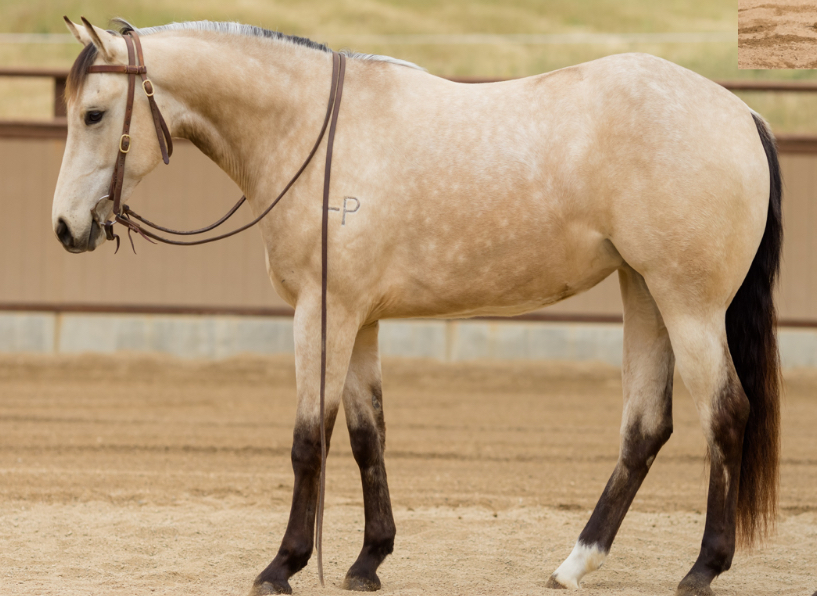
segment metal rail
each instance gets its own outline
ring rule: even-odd
[[[101,314],[220,316],[257,317],[292,317],[295,311],[289,307],[246,307],[122,304],[62,303],[46,303],[30,302],[4,303],[0,302],[0,312],[90,313]],[[471,320],[587,323],[621,324],[623,320],[621,315],[566,313],[551,313],[539,311],[511,317],[487,316],[472,317]],[[778,321],[778,327],[809,328],[817,328],[817,320],[783,318]]]
[[[0,77],[46,78],[51,78],[53,81],[53,114],[54,118],[63,118],[67,115],[67,111],[65,101],[65,91],[68,71],[63,69],[41,69],[19,68],[0,68]]]

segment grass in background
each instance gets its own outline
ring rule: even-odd
[[[611,32],[688,31],[736,31],[736,9],[732,0],[578,0],[571,2],[560,0],[450,0],[443,2],[436,0],[299,0],[283,2],[272,0],[241,0],[227,4],[221,0],[175,0],[159,3],[153,0],[30,0],[24,3],[17,0],[0,0],[0,11],[4,30],[19,32],[64,32],[61,16],[65,14],[78,21],[81,14],[99,26],[112,16],[122,16],[142,26],[185,20],[234,20],[297,34],[426,33],[550,33],[586,31]]]
[[[535,74],[621,52],[642,51],[658,55],[714,79],[817,79],[816,71],[737,70],[737,10],[733,0],[548,0],[447,0],[300,0],[296,1],[242,0],[226,4],[223,0],[172,0],[161,4],[151,0],[29,0],[0,0],[0,14],[5,32],[64,33],[63,13],[78,21],[81,14],[101,27],[113,16],[122,16],[140,27],[186,20],[234,20],[313,38],[337,48],[348,47],[359,51],[385,54],[413,61],[437,75],[515,77]],[[451,45],[366,44],[355,41],[359,35],[497,33],[576,33],[713,32],[735,32],[735,42],[694,44],[542,45],[531,44]],[[817,132],[817,98],[802,95],[752,93],[741,96],[770,120],[777,131]],[[51,96],[47,84],[0,79],[0,118],[51,118]],[[6,66],[69,67],[79,50],[79,45],[0,44],[0,64]]]

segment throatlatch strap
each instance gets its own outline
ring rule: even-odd
[[[154,98],[154,90],[151,82],[147,77],[147,72],[142,50],[141,42],[138,35],[134,32],[131,32],[127,35],[131,36],[135,45],[139,66],[143,67],[139,74],[142,76],[142,87],[148,99],[161,152],[163,157],[163,161],[166,165],[169,164],[169,158],[172,154],[173,150],[172,139],[167,126],[159,110]]]

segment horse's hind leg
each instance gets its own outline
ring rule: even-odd
[[[381,585],[375,570],[392,551],[396,532],[392,512],[384,462],[385,432],[381,385],[381,375],[377,336],[378,323],[362,329],[357,337],[344,389],[343,400],[353,454],[359,466],[363,490],[365,525],[363,546],[359,556],[346,575],[342,587],[349,590],[372,591],[379,589]]]
[[[570,555],[552,575],[547,585],[551,588],[576,588],[584,575],[599,568],[607,555],[624,517],[658,452],[672,434],[672,389],[674,357],[666,327],[642,276],[625,265],[619,272],[624,312],[624,354],[622,372],[624,402],[619,459],[595,509]]]
[[[667,316],[667,323],[671,333],[681,375],[694,400],[703,425],[710,459],[710,473],[706,520],[700,553],[692,569],[679,584],[677,594],[681,596],[706,596],[712,594],[710,586],[713,579],[730,568],[735,549],[737,501],[743,450],[743,437],[750,410],[750,404],[735,370],[727,342],[723,310],[704,316]]]

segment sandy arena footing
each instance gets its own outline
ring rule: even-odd
[[[128,356],[18,356],[0,356],[0,592],[5,595],[245,594],[253,578],[275,555],[286,523],[292,486],[289,451],[295,412],[293,357],[243,357],[214,362]],[[394,554],[380,567],[384,594],[544,594],[548,576],[570,551],[617,459],[621,390],[619,370],[600,364],[486,362],[447,364],[415,360],[384,361],[384,403],[388,432],[386,460],[398,531]],[[601,595],[669,595],[695,559],[703,530],[706,480],[702,434],[691,399],[678,381],[674,401],[675,433],[652,467],[603,569],[584,578],[584,591]],[[817,419],[817,371],[788,372],[785,398],[781,496],[778,533],[755,552],[738,551],[732,569],[713,584],[720,595],[774,594],[810,596],[817,586],[817,464],[813,434]],[[328,593],[340,593],[339,585],[362,544],[363,515],[359,479],[342,418],[337,424],[329,460],[324,554]],[[291,581],[295,595],[320,593],[314,560]]]

